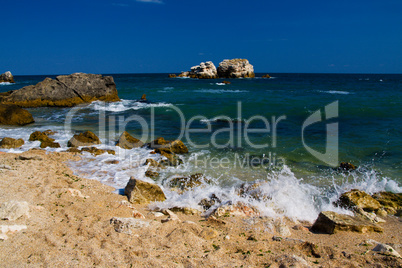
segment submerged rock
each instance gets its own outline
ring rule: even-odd
[[[356,208],[360,208],[367,211],[373,211],[378,210],[381,206],[381,204],[371,196],[364,192],[359,190],[354,189],[341,195],[338,201],[337,200],[337,205],[341,206],[341,207],[353,209]]]
[[[11,83],[15,83],[14,78],[11,72],[9,71],[6,72],[0,75],[0,83],[5,82]]]
[[[4,137],[0,142],[0,148],[9,149],[13,148],[17,148],[21,147],[25,143],[23,139],[15,139],[7,137]]]
[[[47,78],[35,85],[27,86],[17,90],[1,94],[0,99],[1,102],[7,104],[14,104],[23,107],[41,107],[48,106],[71,107],[79,104],[92,102],[96,100],[105,101],[119,101],[116,86],[112,77],[93,74],[75,73],[74,74],[57,76],[56,79]]]
[[[263,78],[270,78],[272,77],[268,74],[266,74],[261,77]]]
[[[199,186],[201,185],[203,181],[204,181],[208,182],[201,173],[197,173],[187,177],[178,177],[174,178],[169,182],[169,186],[172,187],[178,188],[183,191],[187,190],[194,187]]]
[[[116,145],[124,149],[131,149],[141,147],[145,144],[144,143],[130,135],[127,131],[124,131],[119,138],[119,139]]]
[[[128,197],[129,202],[133,203],[142,204],[146,204],[157,201],[162,201],[166,200],[166,197],[162,190],[158,185],[139,180],[138,180],[133,177],[131,177],[128,183],[125,188],[124,192]]]
[[[311,229],[313,232],[333,234],[340,231],[347,231],[363,233],[374,232],[383,232],[383,228],[367,220],[362,217],[345,215],[336,213],[331,211],[325,211],[320,213],[317,219],[313,225]]]
[[[90,131],[86,131],[86,132],[74,135],[68,142],[67,146],[70,147],[88,146],[93,145],[99,144],[101,143],[99,139],[94,133]]]
[[[20,125],[20,126],[29,124],[35,122],[31,113],[26,110],[21,108],[14,105],[8,105],[0,104],[0,125]],[[0,94],[0,100],[1,98],[1,92]]]
[[[254,69],[247,59],[232,59],[230,60],[226,59],[220,63],[218,69],[217,67],[218,76],[221,78],[254,78],[255,76]]]
[[[339,167],[337,168],[344,171],[346,171],[355,170],[356,168],[356,166],[348,162],[341,162]]]

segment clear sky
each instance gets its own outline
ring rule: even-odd
[[[225,58],[247,58],[254,66],[256,72],[273,73],[277,72],[360,73],[402,73],[402,0],[313,0],[309,1],[279,0],[202,0],[72,0],[68,1],[60,0],[1,0],[0,74],[8,70],[15,74],[66,74],[76,72],[105,73],[171,73],[185,71],[203,61],[211,60],[217,65]]]

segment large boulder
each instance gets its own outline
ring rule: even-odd
[[[234,59],[230,60],[226,59],[220,63],[218,68],[217,69],[218,76],[221,78],[254,78],[255,76],[254,69],[247,59]]]
[[[6,105],[0,104],[0,125],[20,125],[20,126],[28,124],[35,122],[31,113],[26,110],[21,108],[14,105]]]
[[[0,83],[5,82],[11,83],[15,83],[14,78],[10,71],[8,71],[0,75]]]
[[[0,148],[8,149],[13,148],[18,148],[25,144],[23,139],[15,139],[7,137],[4,137],[0,142]]]
[[[48,106],[71,107],[79,104],[92,102],[93,101],[98,100],[111,102],[120,100],[117,94],[116,86],[112,77],[93,74],[76,73],[69,75],[56,76],[56,79],[47,78],[43,81],[37,84],[24,87],[18,90],[8,92],[0,95],[0,102],[7,104],[14,104],[23,107],[39,107]]]
[[[355,189],[352,190],[347,192],[341,195],[338,201],[337,202],[338,205],[345,208],[354,209],[358,208],[362,209],[366,211],[374,211],[378,210],[381,206],[381,204],[376,200],[365,192]]]
[[[99,144],[101,143],[99,139],[94,133],[90,131],[86,131],[86,132],[74,135],[68,142],[67,146],[70,147],[89,146]]]
[[[201,62],[200,65],[195,66],[191,67],[191,71],[189,72],[188,76],[192,78],[205,79],[213,79],[218,78],[217,70],[215,66],[212,61],[208,61],[206,62]]]
[[[383,228],[371,222],[365,218],[360,216],[353,216],[340,214],[330,211],[325,211],[320,213],[317,219],[313,225],[311,229],[313,232],[333,234],[340,231],[347,231],[363,233],[374,232],[383,232]]]
[[[119,139],[116,145],[124,149],[131,149],[141,147],[145,144],[144,143],[130,135],[127,131],[124,131],[119,138]]]
[[[124,192],[128,197],[129,202],[133,203],[142,204],[146,204],[157,201],[162,201],[166,200],[166,196],[162,190],[158,185],[139,180],[138,180],[133,177],[131,177],[128,183],[125,188]]]

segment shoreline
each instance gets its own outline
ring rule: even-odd
[[[332,235],[311,233],[308,229],[312,223],[304,222],[293,222],[286,219],[274,219],[266,217],[224,217],[208,220],[198,215],[189,215],[179,212],[174,213],[177,218],[149,211],[148,205],[133,205],[128,203],[126,196],[113,193],[114,189],[97,181],[76,177],[64,162],[71,160],[78,160],[79,156],[67,152],[54,153],[38,150],[31,150],[20,154],[2,153],[0,161],[1,190],[0,203],[15,200],[28,202],[30,217],[24,216],[14,221],[1,220],[1,225],[26,225],[27,229],[13,233],[7,233],[8,239],[0,242],[0,260],[5,267],[20,265],[38,266],[49,265],[119,266],[128,267],[158,266],[163,267],[238,267],[242,265],[256,267],[275,267],[293,265],[300,267],[316,266],[321,267],[355,267],[361,265],[368,267],[388,266],[397,267],[402,265],[402,259],[383,255],[370,250],[376,245],[368,245],[367,240],[371,239],[381,243],[390,243],[396,251],[401,252],[402,237],[396,234],[401,232],[401,219],[393,216],[387,216],[383,225],[384,233],[362,233],[340,232]],[[116,232],[110,221],[113,217],[134,219],[134,215],[140,221],[148,222],[148,227],[134,228],[130,234]],[[176,219],[162,223],[167,217]]]

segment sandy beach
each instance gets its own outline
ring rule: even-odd
[[[1,226],[26,225],[26,229],[19,231],[6,233],[7,238],[0,242],[0,260],[3,267],[71,267],[75,266],[126,267],[401,267],[402,259],[372,251],[376,243],[367,240],[390,244],[397,252],[402,250],[402,223],[400,218],[391,216],[385,217],[386,223],[382,223],[385,232],[363,234],[348,232],[340,232],[332,235],[312,233],[309,229],[311,222],[293,222],[286,219],[272,219],[265,217],[249,217],[231,216],[207,220],[199,215],[187,215],[178,211],[172,216],[151,212],[147,206],[128,204],[126,196],[113,193],[114,188],[104,185],[97,181],[76,177],[67,166],[66,161],[81,161],[80,156],[72,153],[51,153],[41,150],[31,150],[22,154],[0,153],[0,167],[1,187],[0,203],[12,201],[26,201],[29,205],[29,215],[24,215],[16,220],[1,220]],[[117,232],[110,220],[115,217],[126,218],[143,217],[139,221],[147,223],[128,232]],[[165,222],[166,217],[172,220]]]

